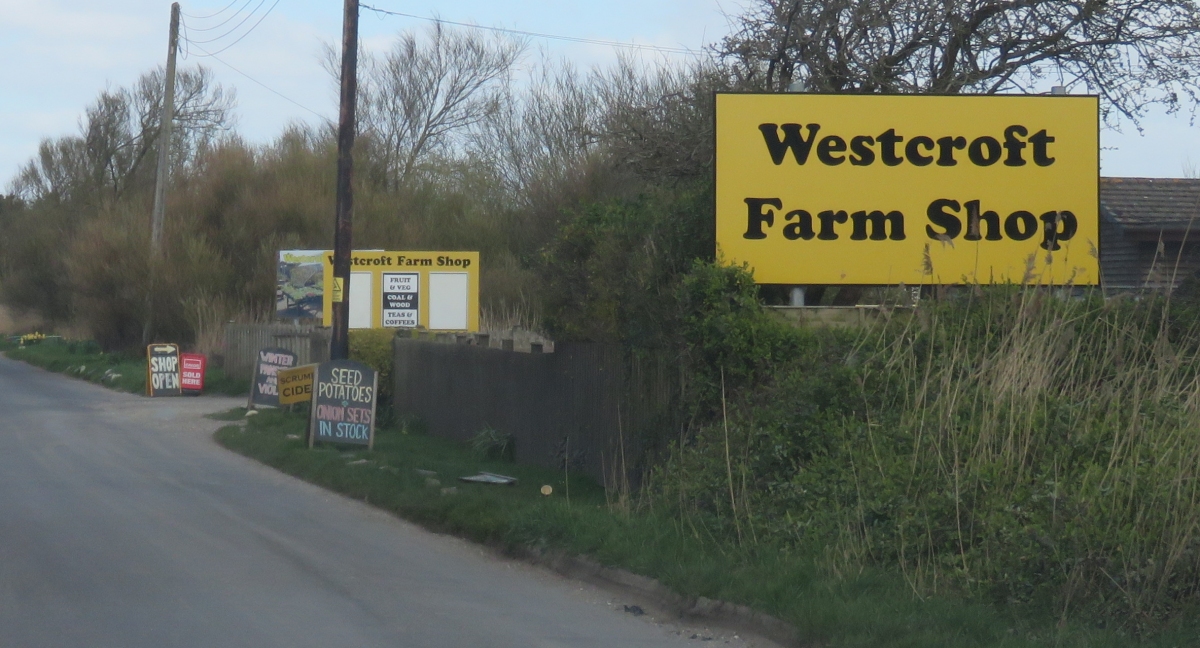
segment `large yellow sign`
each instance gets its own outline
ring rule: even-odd
[[[804,284],[939,284],[990,283],[1097,284],[1099,280],[1098,98],[1093,96],[907,96],[720,93],[716,98],[716,236],[718,252],[726,262],[750,264],[759,283]]]
[[[350,328],[422,328],[435,331],[477,331],[479,326],[479,252],[382,251],[355,251],[351,255],[351,274],[349,286],[340,292],[349,302]],[[332,320],[331,298],[335,293],[332,268],[333,253],[323,252],[323,323],[330,327]]]

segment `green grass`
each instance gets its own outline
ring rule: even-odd
[[[1106,630],[1076,626],[1057,627],[1056,620],[949,598],[916,599],[896,574],[870,570],[840,577],[818,568],[811,556],[759,546],[737,546],[717,541],[684,520],[656,515],[653,511],[632,512],[610,504],[601,488],[589,480],[571,474],[569,504],[563,473],[482,458],[464,445],[394,429],[379,431],[374,453],[358,447],[320,445],[309,451],[304,440],[305,417],[298,413],[265,410],[242,426],[225,426],[214,435],[221,445],[300,478],[395,513],[434,530],[455,534],[505,550],[543,549],[583,555],[654,578],[686,596],[701,596],[745,604],[793,623],[808,641],[818,645],[891,648],[976,647],[1016,648],[1057,646],[1066,648],[1136,646],[1163,648],[1197,645],[1198,627],[1177,626],[1152,638],[1134,638]],[[517,486],[491,486],[460,483],[456,478],[483,470],[514,476],[521,480]],[[543,483],[551,485],[555,493],[547,498],[538,492]],[[417,470],[436,472],[432,478]]]
[[[46,340],[40,343],[22,347],[7,343],[2,347],[7,356],[51,371],[86,380],[125,392],[144,394],[146,390],[146,357],[136,354],[103,352],[95,342]],[[249,382],[228,378],[220,368],[209,366],[206,371],[204,392],[231,395],[248,394]]]
[[[218,421],[237,421],[243,419],[247,410],[245,407],[238,407],[222,412],[214,413],[206,415],[206,418]]]

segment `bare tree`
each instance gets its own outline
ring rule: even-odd
[[[707,176],[712,161],[713,91],[728,88],[722,72],[708,61],[699,61],[683,65],[666,63],[648,64],[623,56],[612,69],[592,72],[604,107],[602,130],[605,145],[622,165],[648,180],[692,180]]]
[[[578,167],[596,151],[603,109],[595,85],[581,82],[581,76],[570,64],[551,61],[544,57],[531,72],[527,85],[519,89],[506,84],[494,110],[476,128],[469,141],[471,155],[490,162],[509,193],[519,201],[528,202],[540,189],[555,186]]]
[[[570,66],[544,61],[534,70],[528,85],[516,92],[510,91],[474,141],[482,157],[493,160],[508,185],[519,197],[528,198],[541,186],[555,186],[588,163],[602,163],[656,184],[666,181],[706,178],[712,158],[712,91],[724,87],[724,78],[716,67],[704,61],[681,65],[662,61],[648,63],[633,57],[620,57],[615,65],[581,74]]]
[[[84,138],[76,136],[68,136],[55,140],[45,139],[40,142],[36,156],[22,167],[10,185],[12,193],[28,201],[52,198],[61,202],[72,201],[76,196],[76,189],[84,189],[84,184],[79,178],[87,178],[92,175],[87,169]]]
[[[1105,99],[1105,109],[1135,120],[1149,104],[1161,104],[1173,112],[1188,98],[1195,107],[1200,80],[1200,7],[1192,0],[752,0],[749,9],[737,19],[737,30],[722,41],[717,53],[735,63],[741,79],[764,90],[781,91],[802,80],[810,91],[858,93],[989,93],[1028,91],[1047,81],[1082,84]]]
[[[99,202],[119,199],[132,186],[152,180],[152,165],[159,142],[159,125],[163,95],[163,69],[141,75],[134,87],[105,90],[87,110],[80,126],[80,134],[41,142],[37,156],[22,168],[12,184],[13,191],[32,203],[47,197],[63,202]],[[233,95],[212,81],[211,72],[203,67],[181,71],[177,76],[177,103],[173,158],[176,163],[185,163],[193,158],[197,150],[219,133],[231,127]]]
[[[211,70],[202,66],[179,70],[176,79],[172,156],[173,164],[186,164],[192,162],[200,151],[221,136],[232,131],[237,123],[233,111],[236,102],[236,93],[214,82]],[[135,89],[129,92],[141,133],[153,133],[156,142],[165,85],[164,79],[165,71],[159,67],[154,72],[140,76]]]
[[[403,183],[427,155],[448,152],[456,144],[456,136],[465,136],[469,128],[481,122],[497,109],[500,93],[525,47],[524,42],[500,36],[485,36],[473,31],[453,31],[436,22],[422,40],[412,33],[402,33],[393,48],[381,57],[365,56],[360,87],[360,130],[381,149],[386,173],[392,186]]]

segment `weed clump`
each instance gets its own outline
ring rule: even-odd
[[[510,462],[515,461],[515,447],[514,440],[511,434],[500,432],[492,428],[488,427],[480,431],[471,438],[470,445],[473,454],[481,460],[506,461]]]
[[[831,572],[849,575],[876,566],[897,568],[915,596],[965,595],[1060,619],[1122,620],[1135,630],[1156,627],[1196,604],[1200,590],[1200,384],[1200,333],[1178,318],[1193,308],[1158,298],[1104,300],[1097,292],[1071,296],[1042,288],[994,287],[923,305],[911,316],[894,314],[860,330],[789,329],[753,303],[753,287],[743,269],[705,267],[686,280],[697,300],[685,327],[695,372],[693,425],[654,476],[648,498],[721,538],[811,553]]]

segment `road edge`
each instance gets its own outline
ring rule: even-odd
[[[588,557],[553,551],[542,551],[524,546],[504,553],[509,556],[549,570],[563,577],[584,582],[607,589],[624,591],[649,600],[657,607],[684,620],[705,622],[716,628],[757,636],[790,648],[812,648],[821,644],[804,641],[801,632],[794,625],[746,606],[708,598],[683,596],[655,579],[620,568],[608,567]]]
[[[215,445],[234,455],[253,462],[279,475],[300,481],[330,494],[369,508],[432,533],[470,544],[505,560],[513,560],[545,570],[567,579],[588,584],[616,594],[622,594],[637,599],[667,616],[691,623],[700,622],[716,630],[742,634],[764,640],[782,648],[819,648],[823,643],[805,639],[799,629],[792,624],[747,606],[710,598],[685,596],[657,580],[622,568],[606,566],[591,557],[528,545],[512,545],[494,542],[481,542],[443,527],[408,518],[394,510],[376,505],[368,499],[355,497],[283,470],[252,455],[243,453],[221,442],[215,435],[227,427],[245,428],[246,420],[224,421],[208,418],[217,428],[208,434]]]

